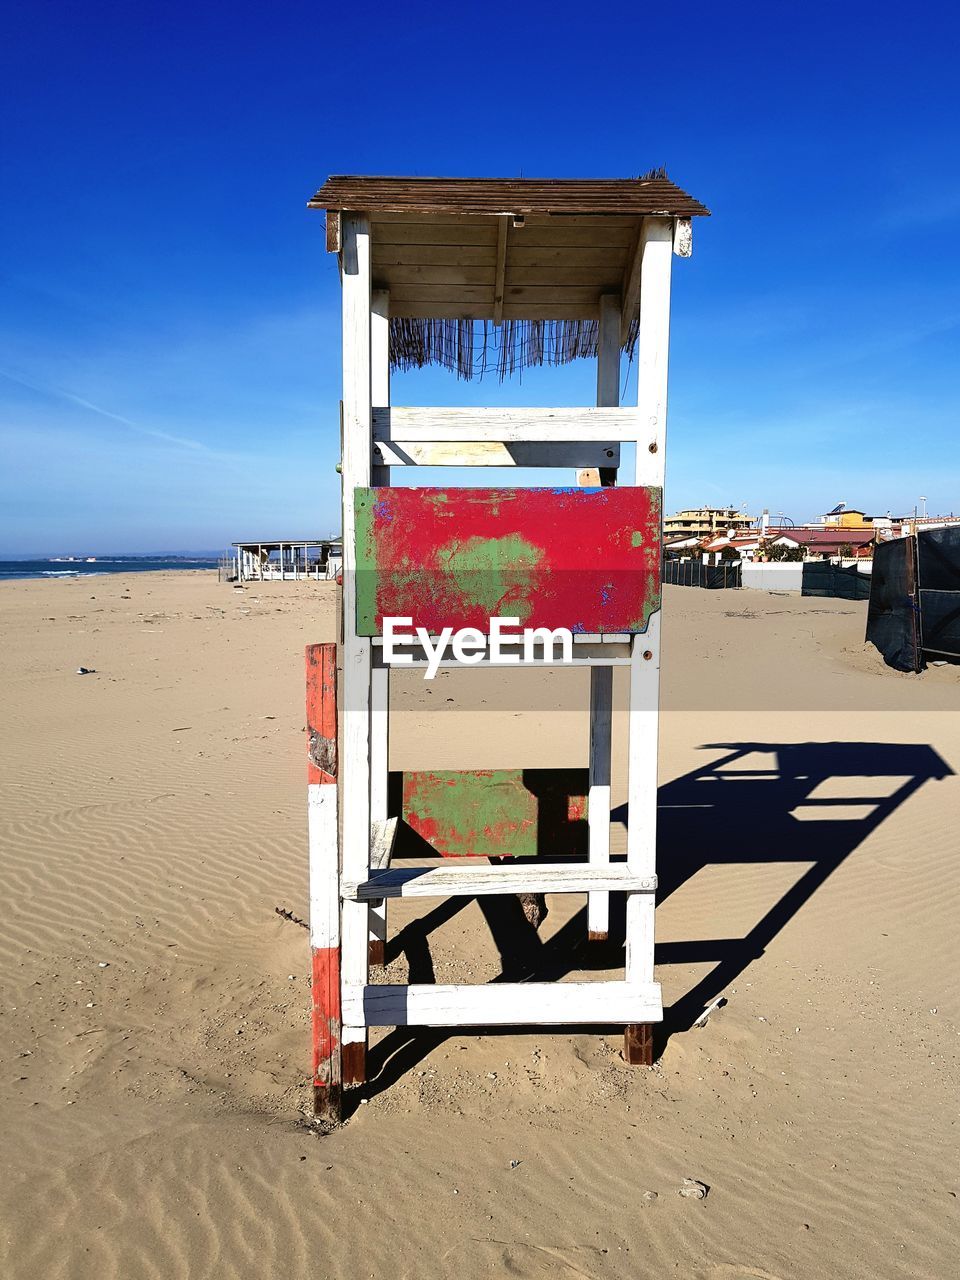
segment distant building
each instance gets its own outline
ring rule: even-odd
[[[726,559],[739,559],[751,562],[758,554],[761,541],[761,535],[755,531],[749,535],[739,536],[720,536],[702,543],[702,553],[705,563],[715,565]]]
[[[836,526],[831,528],[794,528],[772,539],[770,543],[803,548],[805,559],[871,558],[876,536],[871,528],[859,528],[844,526]]]
[[[863,559],[871,557],[875,540],[875,534],[869,529],[826,528],[807,526],[774,533],[766,538],[756,532],[749,535],[728,536],[722,535],[706,540],[687,540],[664,547],[668,555],[679,555],[681,559],[693,555],[701,556],[706,564],[715,565],[726,559],[739,559],[745,562],[762,561],[770,558],[769,549],[775,546],[801,549],[805,560],[830,559]]]
[[[874,517],[866,515],[864,511],[850,507],[844,502],[840,502],[830,511],[819,517],[820,523],[824,526],[831,528],[860,529],[869,529],[873,526]]]
[[[334,578],[342,571],[342,539],[328,538],[241,541],[232,544],[234,549],[229,558],[230,575],[235,581],[298,580]]]
[[[755,523],[754,518],[731,506],[718,508],[706,507],[695,509],[685,509],[664,518],[664,539],[669,541],[690,538],[698,540],[720,534],[727,534],[731,531],[750,531]]]

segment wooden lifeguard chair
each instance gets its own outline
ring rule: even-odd
[[[641,179],[598,181],[332,177],[309,203],[326,211],[327,249],[340,258],[343,332],[342,474],[343,508],[343,627],[340,689],[335,645],[309,646],[307,657],[311,906],[315,1098],[318,1115],[340,1118],[341,1086],[364,1082],[368,1026],[439,1026],[625,1024],[625,1060],[652,1063],[652,1025],[663,1019],[660,988],[654,977],[654,934],[660,619],[661,500],[665,458],[670,282],[673,255],[691,256],[691,218],[709,211],[657,172]],[[525,839],[539,813],[517,770],[405,778],[403,817],[443,855],[512,859],[496,866],[471,860],[430,867],[389,865],[397,816],[387,813],[389,666],[383,657],[382,618],[407,616],[433,634],[443,626],[487,628],[494,615],[522,617],[524,626],[565,627],[575,633],[574,664],[590,666],[590,748],[586,795],[575,799],[588,829],[585,861],[559,840],[556,859],[543,842]],[[608,982],[398,986],[370,983],[369,964],[383,959],[386,901],[395,896],[549,893],[588,894],[588,934],[606,938],[610,892],[627,895],[625,980]],[[389,370],[438,362],[466,377],[490,368],[505,376],[529,363],[561,363],[584,355],[597,358],[596,409],[434,409],[391,406]],[[576,468],[579,486],[568,489],[390,489],[391,469],[418,465]],[[630,667],[627,859],[610,858],[612,667]],[[620,352],[637,348],[638,404],[620,407]],[[636,445],[633,486],[618,486],[622,443]],[[493,802],[502,821],[477,821]],[[534,661],[557,661],[545,645]]]

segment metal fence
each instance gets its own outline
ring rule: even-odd
[[[740,561],[721,561],[718,565],[710,566],[697,559],[678,560],[674,559],[666,559],[663,565],[663,582],[675,585],[697,587],[708,589],[739,589],[743,583]]]

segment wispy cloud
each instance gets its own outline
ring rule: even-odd
[[[162,441],[177,447],[204,453],[213,456],[223,456],[202,442],[145,426],[59,386],[39,384],[0,368],[0,376],[6,380],[38,394],[59,399],[77,406],[123,426],[145,437]]]

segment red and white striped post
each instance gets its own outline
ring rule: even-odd
[[[310,645],[306,649],[306,723],[308,739],[308,830],[309,854],[310,932],[312,963],[312,1050],[314,1105],[316,1117],[339,1122],[341,1118],[342,1075],[341,1056],[340,920],[338,805],[338,748],[336,643]]]

